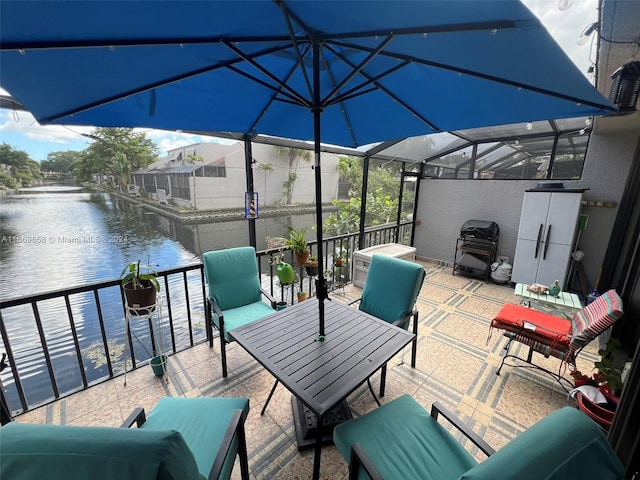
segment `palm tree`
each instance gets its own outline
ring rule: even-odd
[[[287,180],[283,182],[283,185],[287,199],[286,203],[291,205],[292,201],[294,184],[297,179],[297,174],[298,160],[301,159],[307,163],[311,161],[312,155],[312,151],[291,147],[276,146],[276,153],[281,156],[287,156],[289,161],[288,164],[288,176]]]
[[[118,181],[119,186],[119,190],[123,190],[129,182],[129,177],[131,170],[131,165],[127,158],[125,154],[121,152],[116,152],[108,165],[108,171],[115,176]]]

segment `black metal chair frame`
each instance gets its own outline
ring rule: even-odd
[[[491,456],[496,451],[490,446],[480,437],[470,429],[459,419],[454,415],[436,402],[432,405],[431,412],[431,416],[437,421],[439,415],[441,415],[447,420],[486,455]],[[377,469],[360,444],[356,442],[352,445],[349,466],[349,480],[357,480],[361,468],[368,474],[371,480],[384,480],[382,476]]]
[[[237,445],[239,462],[242,480],[249,480],[249,474],[246,438],[244,428],[243,409],[236,409],[233,414],[231,420],[222,440],[221,445],[216,455],[211,469],[208,476],[208,480],[215,480],[219,479],[227,456],[233,445],[235,436],[239,444]],[[120,428],[131,428],[134,424],[140,428],[146,421],[146,416],[143,408],[136,408],[122,424]]]
[[[227,369],[226,348],[227,341],[225,340],[224,317],[224,313],[214,299],[213,300],[208,293],[205,299],[205,328],[210,347],[213,347],[213,331],[215,327],[219,332],[221,351],[221,358],[223,378],[226,378],[228,373]],[[276,310],[276,301],[267,291],[261,288],[261,292],[269,301],[274,311]],[[213,321],[212,309],[218,317],[219,321],[219,327]]]
[[[406,328],[409,329],[409,323],[413,317],[413,328],[412,332],[415,336],[412,342],[411,367],[415,368],[416,364],[417,352],[418,328],[418,318],[419,314],[416,308],[413,311],[401,317],[392,323],[392,325],[402,327],[406,324]],[[379,394],[380,397],[384,397],[385,393],[387,367],[386,364],[381,369],[381,374]],[[381,406],[374,392],[369,379],[367,379],[368,386],[378,406]],[[362,297],[348,303],[349,306],[361,301]]]
[[[539,370],[549,375],[568,393],[574,388],[574,383],[570,380],[562,375],[563,366],[566,367],[567,363],[566,359],[559,358],[553,355],[546,355],[529,345],[522,344],[529,347],[526,359],[514,354],[510,354],[509,351],[514,341],[521,343],[515,338],[521,333],[517,332],[504,333],[508,340],[504,347],[505,353],[497,370],[496,375],[500,375],[502,367],[505,365],[515,368],[527,368]],[[561,362],[557,373],[536,364],[532,360],[534,351],[546,357],[552,356]],[[575,359],[585,346],[577,350],[573,357],[571,364],[575,364]],[[526,364],[510,363],[506,362],[507,358],[512,358]],[[526,330],[524,325],[521,330]],[[565,383],[570,386],[568,389]],[[567,354],[570,352],[567,349]]]

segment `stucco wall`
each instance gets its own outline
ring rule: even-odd
[[[498,245],[498,255],[509,257],[509,262],[513,261],[524,191],[537,185],[535,181],[491,180],[452,180],[426,179],[421,181],[419,197],[418,214],[419,225],[415,227],[415,245],[418,257],[453,262],[456,241],[463,223],[470,219],[488,220],[496,222],[500,228],[500,235]]]
[[[195,192],[195,206],[198,210],[244,208],[244,196],[246,189],[245,154],[244,144],[237,142],[231,145],[226,145],[215,143],[201,143],[169,151],[174,159],[179,152],[185,158],[194,153],[201,157],[197,163],[203,162],[209,166],[224,159],[226,177],[204,177],[198,176],[190,178],[191,190]],[[275,146],[255,143],[252,147],[254,187],[259,196],[259,206],[282,204],[287,203],[283,184],[288,178],[288,158],[278,152]],[[313,154],[310,161],[298,160],[296,171],[297,178],[294,185],[292,200],[292,204],[315,204],[315,172],[313,168]],[[337,170],[339,156],[331,153],[322,153],[321,159],[322,177],[322,203],[329,203],[337,196],[339,176]],[[183,161],[171,162],[165,158],[158,162],[157,168],[178,167],[189,165]],[[183,206],[194,208],[193,202],[183,201]],[[261,169],[260,165],[271,165],[271,170]]]
[[[590,285],[596,285],[613,226],[637,146],[640,139],[640,121],[637,115],[623,117],[597,118],[589,144],[583,173],[578,185],[589,190],[585,192],[583,199],[593,201],[614,202],[617,207],[611,208],[600,206],[583,206],[582,213],[589,216],[587,228],[582,234],[579,241],[579,248],[586,253],[583,263]]]

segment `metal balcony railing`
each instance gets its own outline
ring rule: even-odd
[[[198,263],[159,272],[161,307],[147,318],[129,319],[129,329],[125,328],[126,310],[120,280],[112,280],[23,297],[0,302],[0,353],[6,352],[8,367],[2,373],[0,388],[4,389],[10,409],[14,414],[24,412],[110,379],[146,364],[162,345],[165,354],[172,354],[206,341],[204,310],[205,287],[203,265]],[[315,294],[314,275],[309,275],[304,266],[296,266],[292,252],[284,250],[285,260],[295,266],[296,280],[293,286],[281,286],[276,275],[276,266],[271,261],[279,248],[257,252],[257,258],[263,285],[276,299],[294,303],[297,292],[303,290],[311,296]],[[351,257],[358,248],[360,238],[358,233],[324,238],[324,267],[329,289],[333,291],[351,281]],[[366,229],[362,248],[392,242],[410,244],[412,223],[407,222]],[[154,331],[153,324],[160,317],[164,328]],[[346,262],[338,267],[333,260],[341,256]],[[313,255],[317,252],[316,241],[309,243]]]

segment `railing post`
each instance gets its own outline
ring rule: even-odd
[[[364,239],[364,235],[366,215],[366,201],[368,185],[368,181],[370,161],[370,155],[365,155],[363,163],[363,174],[361,196],[360,222],[359,227],[359,249],[365,248]]]

